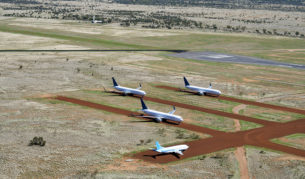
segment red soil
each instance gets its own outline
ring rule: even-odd
[[[264,127],[252,129],[247,131],[240,131],[232,133],[228,133],[189,124],[183,123],[179,125],[170,123],[163,123],[165,124],[186,129],[189,130],[209,134],[214,137],[203,139],[184,143],[191,147],[179,158],[183,159],[218,151],[225,149],[246,145],[250,145],[267,148],[305,157],[305,151],[282,145],[269,142],[270,139],[284,136],[296,133],[305,133],[305,119],[299,119],[291,122],[283,123],[270,122],[266,123]],[[115,113],[130,116],[137,116],[141,114],[139,113],[95,103],[77,99],[60,96],[54,98],[56,99],[69,102],[93,108]],[[154,151],[144,151],[134,155],[134,157],[147,161],[159,163],[166,163],[179,160],[175,156],[171,155],[156,154]],[[183,107],[190,109],[207,111],[210,113],[215,112],[215,110],[207,109],[189,105],[149,97],[145,97],[145,100],[148,100]],[[218,115],[224,115],[231,114],[216,111]],[[256,121],[263,121],[258,119],[252,118]]]
[[[296,113],[305,115],[305,110],[293,108],[282,106],[280,106],[269,104],[258,102],[241,99],[225,96],[218,96],[217,99],[219,99],[229,101],[246,104],[249,105],[253,105],[266,108],[270,108],[271,109],[284,111]],[[195,93],[188,90],[185,90],[178,88],[166,86],[156,86],[154,87],[160,88],[167,89],[167,90],[180,91],[191,93]]]

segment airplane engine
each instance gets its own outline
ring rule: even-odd
[[[155,118],[156,122],[160,123],[161,121],[162,123],[162,119],[160,118]]]

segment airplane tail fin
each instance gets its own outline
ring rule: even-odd
[[[209,88],[212,88],[212,84],[210,82]]]
[[[148,109],[142,98],[141,97],[142,110],[147,109]]]
[[[189,86],[190,85],[187,79],[185,78],[187,77],[183,77],[184,79],[185,86]]]
[[[113,86],[118,86],[118,85],[114,77],[112,77],[113,82]]]
[[[158,143],[160,142],[156,141],[156,150],[162,149],[163,147]]]

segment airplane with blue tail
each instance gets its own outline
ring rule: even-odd
[[[133,95],[145,96],[146,94],[146,92],[142,90],[140,90],[142,87],[141,83],[138,88],[135,89],[121,86],[119,85],[118,84],[115,79],[116,78],[112,77],[113,85],[114,88],[119,91],[123,92],[124,95],[132,94]]]
[[[183,77],[185,85],[185,87],[193,91],[198,92],[199,95],[206,95],[213,96],[217,96],[221,95],[221,91],[214,89],[212,89],[212,85],[211,82],[209,88],[206,88],[195,86],[190,85],[187,79],[185,78],[187,77]]]
[[[158,143],[160,142],[156,141],[156,149],[151,149],[154,151],[161,153],[170,153],[182,155],[184,154],[182,152],[188,149],[190,147],[184,144],[183,145],[179,145],[168,147],[163,147]]]

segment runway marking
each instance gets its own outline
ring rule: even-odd
[[[229,58],[234,56],[222,55],[207,55],[202,57],[205,57],[217,59],[224,58]]]

